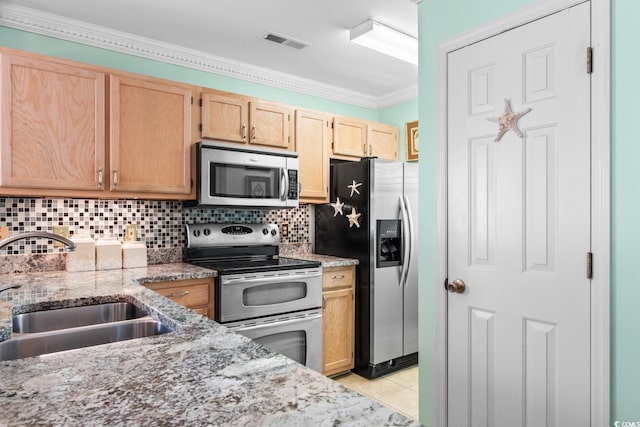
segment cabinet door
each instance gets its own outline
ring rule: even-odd
[[[378,123],[369,123],[367,126],[367,140],[369,148],[369,155],[383,159],[394,160],[398,159],[399,146],[398,137],[399,132],[396,126]]]
[[[144,79],[128,76],[110,75],[110,190],[115,191],[189,195],[191,191],[190,158],[190,148],[192,141],[192,100],[195,87],[162,80]]]
[[[249,103],[246,97],[229,94],[208,91],[204,90],[202,94],[202,137],[207,138],[235,142],[246,143],[248,135]]]
[[[295,114],[295,149],[298,153],[299,165],[299,177],[301,186],[300,201],[314,203],[327,203],[329,196],[328,186],[329,178],[329,155],[328,151],[329,131],[329,116],[325,113],[297,110]]]
[[[335,117],[333,124],[333,140],[332,151],[333,155],[342,156],[346,156],[358,159],[366,155],[365,147],[367,142],[366,122],[354,119],[343,117]]]
[[[290,145],[291,123],[291,108],[286,105],[254,100],[250,102],[250,121],[251,125],[249,142],[250,144],[289,149]]]
[[[354,365],[353,346],[354,348],[354,328],[353,289],[351,288],[323,292],[323,374],[330,375],[352,369]]]
[[[53,189],[64,190],[98,190],[102,187],[99,178],[104,167],[105,139],[105,74],[89,69],[37,58],[0,54],[0,91],[0,185],[4,187]]]

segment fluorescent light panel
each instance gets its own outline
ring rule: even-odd
[[[371,19],[353,28],[350,33],[350,40],[358,44],[385,54],[413,64],[418,66],[418,40],[414,37],[374,20]]]

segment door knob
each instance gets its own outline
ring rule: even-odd
[[[465,290],[465,284],[462,280],[458,279],[457,279],[450,283],[449,283],[445,286],[448,291],[452,293],[457,293],[462,294]]]

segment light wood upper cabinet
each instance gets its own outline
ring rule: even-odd
[[[202,94],[202,137],[219,140],[243,143],[247,142],[249,121],[249,107],[248,98],[243,96],[208,90],[204,90]]]
[[[332,157],[341,159],[354,160],[364,157],[377,157],[383,159],[394,160],[398,160],[399,146],[398,136],[399,132],[396,126],[380,123],[341,117],[334,117],[333,132]]]
[[[331,118],[327,113],[302,110],[296,110],[295,115],[295,150],[298,154],[299,164],[299,178],[301,186],[300,201],[312,203],[327,203],[329,198],[329,146],[330,130],[329,125]]]
[[[367,140],[369,152],[369,156],[377,157],[383,159],[394,160],[398,160],[399,157],[398,152],[399,145],[398,136],[399,132],[396,126],[379,123],[369,122],[367,125]]]
[[[344,267],[337,267],[323,268],[323,374],[332,375],[350,370],[354,367],[354,330],[355,314],[354,303],[355,281],[355,266],[348,266]]]
[[[346,117],[334,117],[333,122],[333,138],[332,151],[333,157],[340,158],[346,157],[352,159],[358,159],[366,155],[367,133],[367,125],[365,121]]]
[[[249,144],[260,145],[278,148],[289,149],[291,145],[291,107],[287,105],[263,101],[252,100],[249,105],[250,131]]]
[[[204,89],[202,93],[202,137],[211,139],[265,146],[277,148],[290,149],[291,145],[291,107],[288,105],[265,101],[230,93],[208,89]]]
[[[189,195],[192,191],[191,178],[190,150],[193,139],[192,103],[195,92],[195,87],[174,82],[128,76],[110,75],[109,133],[110,165],[109,178],[110,190],[114,191]]]
[[[0,186],[9,188],[5,193],[41,194],[37,189],[78,190],[100,190],[99,171],[105,169],[105,73],[88,68],[44,60],[37,57],[12,55],[8,53],[0,53]]]

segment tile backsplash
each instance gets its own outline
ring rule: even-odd
[[[279,224],[289,222],[289,236],[281,239],[281,245],[308,245],[310,241],[310,206],[302,204],[297,208],[277,210],[208,209],[187,208],[179,201],[67,199],[0,197],[0,226],[8,226],[9,235],[31,231],[53,231],[53,226],[68,226],[71,237],[83,227],[95,238],[111,234],[122,241],[126,224],[137,224],[138,239],[145,243],[150,250],[165,249],[180,251],[184,245],[184,232],[186,223],[216,222],[257,223],[266,222]],[[0,255],[57,253],[64,250],[43,239],[17,241],[0,250]]]

